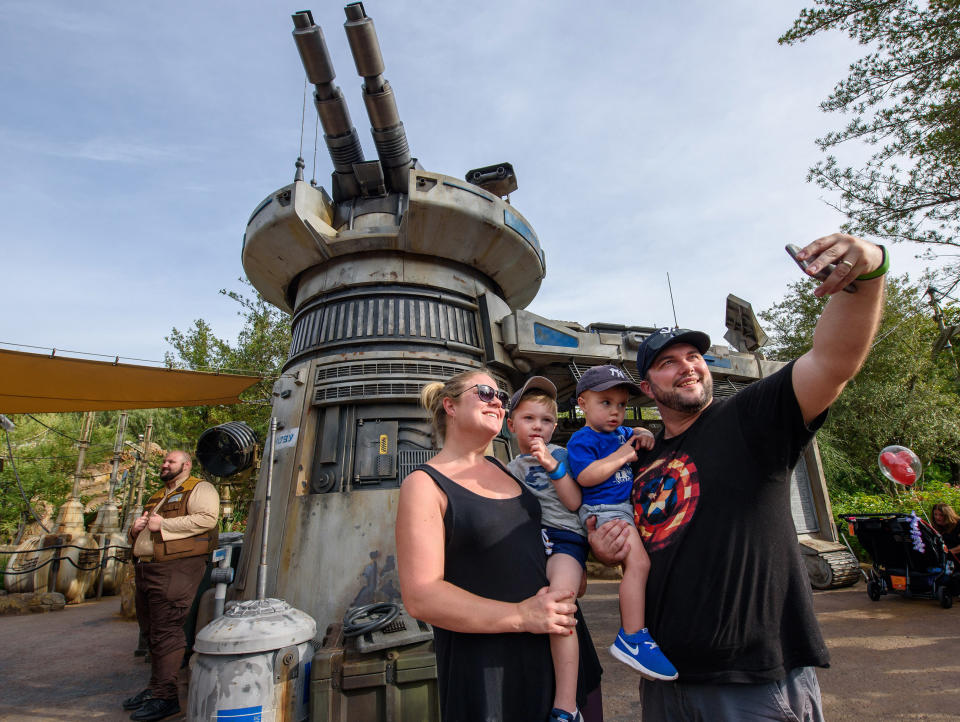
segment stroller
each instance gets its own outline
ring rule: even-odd
[[[883,594],[894,593],[907,597],[936,599],[945,610],[951,607],[955,596],[960,596],[960,575],[951,554],[947,552],[941,536],[922,519],[917,523],[916,530],[924,548],[922,552],[917,550],[911,528],[914,516],[902,513],[880,514],[846,514],[840,516],[848,523],[850,532],[855,535],[874,563],[867,584],[867,594],[871,600],[878,601]]]

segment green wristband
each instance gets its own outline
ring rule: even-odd
[[[879,267],[872,271],[859,276],[854,280],[861,281],[870,280],[881,276],[887,273],[889,269],[889,255],[883,245],[878,246],[882,252],[882,261]]]

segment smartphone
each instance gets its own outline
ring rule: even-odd
[[[802,270],[806,271],[809,261],[801,260],[797,254],[801,251],[799,247],[793,244],[786,244],[785,250]],[[836,268],[836,264],[828,264],[812,277],[824,282],[828,277]],[[852,282],[846,286],[842,290],[849,293],[854,293],[857,289],[856,284]]]

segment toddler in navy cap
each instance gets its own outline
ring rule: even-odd
[[[582,524],[593,515],[598,528],[609,521],[622,519],[630,522],[627,555],[623,561],[623,575],[619,595],[622,626],[610,651],[614,657],[639,671],[646,678],[673,681],[678,673],[650,636],[645,626],[645,591],[650,562],[635,525],[633,507],[630,501],[633,483],[632,462],[637,460],[637,448],[651,449],[655,439],[647,429],[622,426],[629,397],[643,393],[620,368],[611,364],[589,368],[577,384],[578,403],[583,413],[585,425],[572,435],[567,446],[567,461],[571,473],[582,491],[582,504],[578,512]]]

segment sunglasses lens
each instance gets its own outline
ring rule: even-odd
[[[497,389],[496,390],[489,386],[482,384],[477,384],[477,390],[478,396],[482,402],[487,403],[492,402],[494,398],[498,398],[505,409],[509,401],[509,395],[504,391]]]

